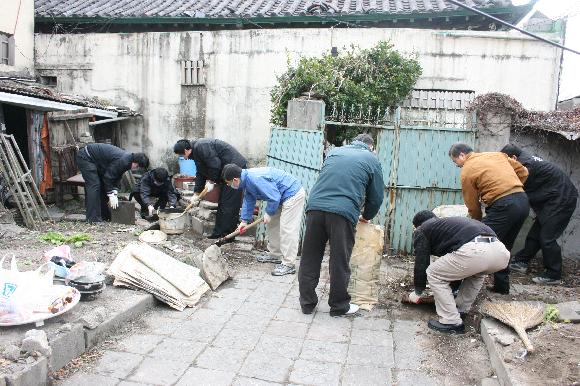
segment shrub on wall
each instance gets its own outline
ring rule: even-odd
[[[287,105],[290,100],[301,96],[305,94],[314,98],[324,100],[328,108],[334,104],[348,106],[352,105],[375,106],[384,108],[395,105],[403,100],[409,94],[422,72],[420,65],[416,59],[404,56],[393,48],[392,44],[388,42],[381,42],[375,47],[368,49],[358,49],[354,47],[340,55],[336,56],[329,54],[313,58],[302,58],[296,67],[290,66],[286,72],[277,78],[278,83],[271,92],[272,107],[271,114],[271,122],[275,125],[285,125]]]

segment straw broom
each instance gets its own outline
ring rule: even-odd
[[[528,352],[533,352],[534,348],[525,330],[536,326],[543,322],[544,316],[544,304],[537,302],[520,302],[514,301],[510,302],[504,301],[497,302],[488,302],[484,303],[481,309],[483,313],[496,319],[513,328],[522,340],[525,347]]]

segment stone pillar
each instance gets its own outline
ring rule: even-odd
[[[500,151],[503,146],[510,142],[510,130],[512,122],[510,114],[490,112],[483,112],[483,118],[477,121],[476,143],[474,145],[474,150],[477,152],[483,152]],[[478,112],[478,116],[482,113]]]
[[[324,130],[325,114],[325,101],[308,99],[293,99],[288,103],[287,114],[287,127],[289,128],[313,130]]]

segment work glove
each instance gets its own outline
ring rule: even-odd
[[[264,224],[268,224],[271,220],[271,216],[269,214],[265,213],[263,217],[263,222]]]
[[[365,223],[369,223],[370,220],[365,219],[361,214],[359,217],[359,222]]]
[[[190,198],[190,202],[193,206],[197,206],[199,204],[200,200],[199,195],[195,194]]]
[[[413,290],[409,295],[409,301],[412,303],[417,304],[421,303],[421,295],[417,295],[415,291]]]
[[[118,207],[118,202],[117,191],[115,190],[114,189],[111,193],[107,194],[107,195],[109,199],[109,206],[113,209],[119,208]]]
[[[215,185],[216,184],[211,181],[206,181],[205,188],[207,188],[207,193],[209,193],[214,189]]]
[[[150,217],[154,215],[153,214],[155,210],[154,206],[153,205],[149,205],[148,208],[149,215]]]
[[[237,230],[238,231],[240,235],[242,235],[246,232],[247,228],[247,222],[245,221],[243,221],[238,225]]]

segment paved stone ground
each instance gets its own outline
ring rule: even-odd
[[[273,277],[268,273],[272,266],[262,265],[254,269],[237,275],[197,307],[180,313],[160,306],[143,319],[147,327],[119,340],[91,369],[77,373],[59,384],[63,386],[154,385],[367,385],[434,385],[443,383],[419,369],[425,355],[421,347],[420,322],[399,320],[390,321],[385,309],[377,309],[370,313],[364,312],[355,317],[334,318],[329,316],[327,301],[328,277],[323,277],[319,286],[321,302],[313,315],[303,315],[299,309],[297,276]]]

